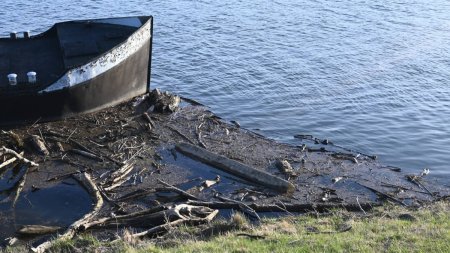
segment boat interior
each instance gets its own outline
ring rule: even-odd
[[[0,92],[15,91],[28,91],[41,89],[48,86],[60,78],[68,70],[86,64],[102,54],[110,50],[127,39],[130,35],[142,26],[148,19],[148,17],[131,17],[127,18],[118,18],[80,21],[73,21],[58,23],[45,32],[28,38],[19,34],[17,38],[0,38]],[[37,82],[33,84],[28,83],[27,73],[31,71],[37,72]],[[10,85],[8,77],[12,73],[17,74],[17,85]]]

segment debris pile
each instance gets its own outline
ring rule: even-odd
[[[238,124],[227,123],[196,102],[188,101],[191,105],[180,107],[180,97],[157,90],[127,103],[90,114],[77,116],[58,122],[39,123],[5,129],[0,134],[0,175],[20,164],[26,165],[19,180],[10,189],[0,189],[2,195],[9,195],[1,201],[15,203],[23,191],[33,195],[33,189],[43,189],[70,177],[76,179],[90,194],[94,202],[93,210],[67,228],[58,238],[70,238],[81,232],[88,230],[94,233],[111,231],[111,241],[117,227],[125,228],[132,227],[136,233],[129,235],[134,238],[157,235],[176,225],[186,223],[207,223],[217,216],[219,209],[239,210],[252,220],[259,221],[261,212],[298,213],[317,213],[340,207],[350,210],[366,212],[375,206],[387,201],[403,205],[417,205],[447,197],[448,190],[423,178],[429,171],[424,171],[420,176],[410,177],[377,162],[376,157],[340,148],[329,141],[320,141],[310,136],[295,136],[302,141],[296,146],[279,143],[242,128]],[[22,224],[28,229],[17,231],[16,236],[26,233],[42,234],[55,232],[54,228],[29,226],[38,224]],[[34,251],[43,252],[53,244],[54,239],[33,246]],[[16,238],[7,241],[18,243]]]

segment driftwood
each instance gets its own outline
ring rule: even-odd
[[[85,215],[79,220],[70,225],[68,229],[61,235],[60,235],[55,239],[69,239],[73,237],[80,229],[85,223],[89,222],[92,218],[98,214],[103,205],[103,200],[101,195],[96,185],[92,180],[88,173],[81,173],[75,177],[88,191],[94,199],[95,203],[94,209],[89,213]],[[45,242],[41,244],[36,247],[30,248],[34,252],[43,252],[49,248],[54,244],[56,240],[51,240]]]
[[[181,99],[191,104],[192,105],[200,106],[204,106],[203,104],[193,99],[188,98],[186,97],[180,96]]]
[[[256,169],[236,161],[217,154],[211,152],[199,147],[185,143],[180,144],[176,145],[176,149],[180,152],[190,157],[198,160],[218,168],[232,174],[247,180],[254,183],[269,187],[278,191],[285,192],[292,192],[295,190],[295,186],[291,183],[285,180],[270,174],[264,171]]]
[[[90,229],[123,227],[130,226],[143,228],[147,227],[151,227],[150,229],[142,232],[131,235],[134,238],[146,236],[165,231],[170,227],[176,225],[183,223],[199,223],[211,221],[217,214],[219,210],[214,210],[207,207],[199,206],[193,206],[184,204],[180,204],[173,207],[167,208],[163,206],[159,206],[154,208],[126,215],[104,218],[84,224],[82,228],[84,230]]]
[[[394,202],[399,204],[403,206],[407,206],[404,202],[390,195],[380,191],[376,189],[365,185],[355,181],[355,183],[359,184],[359,185],[364,187],[370,190],[375,193],[393,201]]]
[[[295,174],[294,170],[289,162],[285,160],[277,160],[275,163],[275,165],[279,171],[287,175],[291,175],[291,176]]]
[[[124,165],[120,168],[120,169],[112,173],[110,177],[111,179],[109,183],[108,182],[109,186],[104,188],[105,191],[110,191],[116,188],[124,183],[129,180],[128,176],[134,168],[134,164],[132,163],[128,164],[128,163]]]
[[[167,212],[167,208],[163,206],[158,206],[146,210],[133,213],[130,214],[111,217],[107,217],[96,220],[91,221],[84,224],[80,227],[81,230],[85,230],[95,228],[102,228],[122,226],[127,226],[148,227],[153,225],[157,225],[161,224],[165,222],[165,215],[171,215]]]
[[[203,181],[199,189],[201,191],[205,188],[209,188],[217,184],[221,181],[221,179],[219,175],[218,174],[214,180],[207,180]]]
[[[261,219],[259,215],[257,214],[255,210],[246,204],[240,201],[238,201],[220,196],[214,196],[217,198],[225,202],[233,203],[238,205],[239,209],[244,213],[254,218],[258,221],[262,220]]]
[[[257,240],[260,239],[265,239],[265,236],[260,235],[256,235],[245,233],[239,233],[237,234],[236,235],[236,236],[243,237],[248,237],[248,238]]]
[[[321,231],[314,227],[309,227],[309,230],[308,228],[307,233],[318,234],[330,234],[341,233],[349,231],[352,229],[352,226],[348,224],[343,224],[338,230],[334,231]]]
[[[424,175],[423,174],[419,176],[413,175],[407,175],[406,178],[411,182],[418,186],[419,188],[424,189],[428,192],[427,193],[434,197],[434,195],[428,188],[423,185],[420,181]],[[428,171],[427,175],[429,173]]]
[[[136,238],[153,235],[154,234],[163,232],[176,225],[187,223],[192,223],[197,224],[204,223],[212,221],[217,214],[218,214],[219,210],[213,210],[206,207],[199,207],[183,204],[176,206],[171,210],[178,215],[179,219],[171,222],[169,222],[163,225],[157,226],[145,231],[131,235],[131,237]]]
[[[167,125],[166,126],[166,127],[176,133],[180,136],[185,140],[194,145],[195,143],[188,137],[182,133],[178,130],[171,126]]]
[[[247,204],[249,207],[257,212],[287,212],[285,211],[296,213],[308,213],[312,211],[321,213],[326,212],[330,210],[339,208],[343,208],[349,211],[360,211],[360,205],[366,211],[370,210],[374,207],[378,206],[381,204],[373,203],[362,203],[361,205],[355,204],[337,204],[325,203],[303,204],[286,204],[286,203],[282,205],[278,204],[266,204],[262,205],[254,203],[250,203],[252,204]],[[215,209],[232,209],[239,210],[240,208],[239,203],[227,202],[214,201],[210,202],[204,201],[198,201],[188,200],[187,204],[195,206],[204,206],[209,207]]]
[[[103,161],[103,159],[97,155],[93,153],[78,149],[73,149],[69,150],[69,151],[75,154],[77,154],[85,157],[88,158],[99,161]]]
[[[17,159],[18,158],[14,157],[12,158],[11,158],[7,160],[0,164],[0,169],[9,165],[15,162]],[[23,152],[20,154],[23,155]]]
[[[36,135],[31,135],[29,139],[34,148],[38,151],[39,154],[46,156],[48,156],[50,153],[47,148],[43,140],[40,136]]]
[[[22,162],[30,166],[35,167],[39,166],[38,164],[22,156],[22,155],[11,149],[9,149],[3,146],[3,147],[0,148],[0,155],[8,155],[6,154],[12,155]]]
[[[18,183],[15,193],[12,206],[14,208],[16,204],[22,190],[25,184],[28,171],[29,171],[29,167],[27,167],[22,177]]]
[[[154,190],[156,189],[150,189],[146,190],[137,190],[135,191],[120,197],[121,198],[117,198],[116,201],[122,202],[134,199],[143,197],[149,194],[157,192]]]
[[[147,120],[149,125],[148,124],[149,130],[153,130],[151,129],[155,128],[155,124],[154,123],[150,117],[147,112],[145,112],[142,114],[145,119]]]
[[[175,192],[187,198],[187,199],[196,200],[200,200],[197,197],[185,191],[178,188],[163,181],[159,179],[158,178],[158,182],[174,192]]]
[[[49,178],[46,180],[47,182],[51,181],[60,180],[67,178],[74,175],[75,174],[80,173],[80,171],[75,171],[67,173],[60,175],[59,175]]]
[[[167,113],[165,112],[171,113],[177,110],[181,101],[180,97],[176,95],[169,94],[168,92],[162,92],[158,89],[155,89],[150,92],[148,97],[151,104],[152,104],[151,109],[150,111],[154,111],[162,113]]]
[[[15,143],[16,147],[21,148],[25,147],[24,146],[24,142],[20,136],[12,131],[6,131],[2,130],[2,133],[8,135]]]
[[[18,234],[27,236],[34,235],[41,235],[53,233],[59,230],[60,228],[61,227],[53,226],[33,225],[24,225],[26,226],[22,226],[17,232]]]

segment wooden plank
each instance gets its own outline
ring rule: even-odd
[[[176,150],[185,155],[192,158],[215,167],[222,170],[251,182],[265,186],[281,192],[292,192],[295,190],[295,186],[291,183],[285,180],[270,174],[264,171],[256,169],[239,162],[211,152],[205,149],[186,143],[183,143],[176,145]]]

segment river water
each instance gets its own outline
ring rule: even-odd
[[[320,138],[327,138],[337,144],[363,152],[378,155],[383,162],[417,173],[426,167],[431,169],[431,174],[450,183],[450,0],[389,0],[379,1],[345,0],[336,1],[320,0],[275,0],[271,1],[245,0],[212,1],[178,0],[151,1],[139,0],[74,1],[62,0],[45,1],[1,0],[0,5],[0,34],[6,37],[11,30],[41,32],[49,28],[54,22],[75,19],[136,15],[153,15],[155,20],[152,74],[151,86],[169,90],[197,100],[211,107],[213,111],[226,119],[239,121],[244,128],[258,129],[262,134],[281,141],[296,144],[295,134],[311,134]]]

